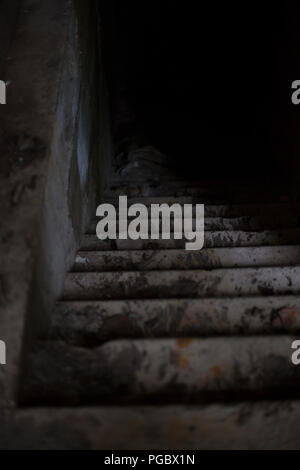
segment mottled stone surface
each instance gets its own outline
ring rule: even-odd
[[[259,216],[253,217],[247,216],[231,218],[215,217],[206,217],[204,223],[205,231],[253,231],[299,227],[300,218],[298,215],[284,216],[278,216],[272,215],[270,216]],[[97,220],[94,220],[89,226],[87,232],[89,234],[95,234],[96,232]],[[190,222],[194,228],[196,226],[196,220],[191,218]],[[172,218],[170,225],[171,230],[174,230],[174,221]],[[146,233],[150,232],[151,228],[150,224],[145,234]],[[149,218],[151,213],[149,208]],[[117,228],[118,226],[118,219],[117,217]]]
[[[255,337],[249,338],[217,338],[197,339],[189,338],[150,340],[125,340],[110,342],[99,348],[91,349],[74,347],[61,342],[44,342],[36,345],[30,354],[23,388],[23,398],[27,404],[55,404],[74,405],[102,403],[130,403],[160,400],[169,403],[221,400],[231,398],[240,399],[251,396],[263,398],[273,398],[279,395],[296,396],[300,393],[300,368],[291,364],[291,346],[294,338],[290,336]]]
[[[209,271],[202,270],[168,271],[136,271],[105,273],[92,272],[84,273],[71,273],[66,276],[63,300],[97,300],[146,298],[215,297],[233,297],[257,295],[277,295],[300,293],[300,267],[274,267],[272,268],[261,268],[217,269]]]
[[[164,299],[115,301],[59,302],[54,309],[49,337],[62,340],[68,343],[81,346],[96,346],[108,340],[125,338],[199,337],[225,335],[243,335],[284,333],[291,332],[296,335],[300,329],[300,298],[296,296],[281,296],[279,297],[252,297],[225,299]]]
[[[222,203],[218,204],[205,204],[205,217],[213,218],[218,217],[228,218],[248,216],[246,217],[276,216],[297,216],[299,213],[300,204],[288,202],[268,203],[261,202],[259,203],[245,204],[247,203],[226,204]],[[201,204],[204,202],[199,198],[195,198],[187,196],[183,197],[152,197],[128,198],[128,206],[138,203],[144,204],[147,208],[152,204],[161,204],[166,203],[171,205],[174,204]],[[107,202],[113,204],[118,210],[118,199],[104,198],[102,202]],[[195,206],[193,210],[193,216],[195,213]]]
[[[255,212],[256,205],[248,206],[251,216],[244,215],[243,206],[210,206],[209,210],[213,218],[207,218],[206,248],[198,252],[186,252],[175,240],[95,242],[95,236],[86,235],[82,251],[78,252],[72,272],[66,277],[63,301],[58,303],[53,313],[51,328],[45,340],[37,344],[31,352],[22,391],[25,403],[86,405],[107,403],[112,404],[219,402],[230,400],[286,398],[296,396],[300,390],[299,369],[291,364],[291,347],[294,337],[276,334],[298,334],[300,323],[298,319],[300,279],[299,262],[300,251],[297,242],[299,237],[298,216],[284,214],[284,205],[272,205],[273,216],[263,210],[258,217]],[[291,229],[265,230],[270,227],[277,228],[295,226]],[[159,202],[152,198],[148,202]],[[277,209],[280,215],[274,216]]]
[[[293,246],[259,247],[227,248],[205,249],[199,251],[175,250],[143,250],[94,252],[79,252],[76,257],[73,271],[79,272],[132,271],[191,269],[201,269],[266,266],[296,266],[300,264],[300,245]]]
[[[208,217],[227,217],[269,215],[289,215],[293,214],[297,215],[299,207],[299,203],[294,203],[287,199],[280,202],[280,197],[278,201],[267,202],[262,199],[258,202],[254,200],[247,203],[240,201],[232,203],[225,199],[221,202],[213,203],[215,202],[205,203],[205,215]],[[130,197],[128,194],[128,205],[140,203],[148,207],[152,204],[160,204],[164,203],[172,205],[176,203],[181,204],[202,204],[206,201],[201,200],[201,197],[195,197],[187,195],[178,196],[174,195],[174,191],[171,192],[167,183],[165,188],[169,191],[169,195],[147,196],[136,196]],[[114,197],[108,197],[104,196],[101,202],[110,203],[118,207],[119,201],[119,194]],[[232,186],[233,191],[237,187],[240,192],[242,188],[238,187],[236,181]],[[205,187],[205,182],[199,182],[199,186]],[[261,195],[260,189],[256,188],[259,197]],[[223,186],[227,183],[223,181],[219,183]],[[186,182],[187,187],[190,182]],[[216,181],[213,186],[217,186]]]
[[[251,247],[282,245],[297,245],[300,241],[300,229],[296,228],[292,229],[287,229],[255,232],[235,231],[205,231],[205,248],[234,247]],[[120,250],[155,249],[184,249],[186,240],[176,240],[171,236],[171,240],[140,240],[136,241],[128,240],[110,240],[102,241],[98,240],[96,234],[92,235],[85,235],[82,242],[81,247],[82,251],[112,250],[116,249]]]
[[[18,412],[15,416],[6,416],[1,420],[0,437],[0,449],[37,449],[118,450],[156,450],[222,450],[274,450],[283,449],[300,450],[300,406],[298,401],[270,401],[268,402],[247,402],[236,404],[218,404],[198,406],[185,406],[110,407],[68,408],[30,409]]]

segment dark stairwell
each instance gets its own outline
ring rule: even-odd
[[[188,7],[173,1],[116,1],[91,3],[92,13],[82,24],[82,35],[89,29],[86,51],[97,37],[98,54],[87,55],[86,70],[81,79],[83,126],[87,115],[94,133],[77,130],[79,157],[86,154],[88,160],[71,164],[69,170],[71,180],[68,203],[73,228],[77,223],[76,242],[70,242],[62,225],[59,235],[64,241],[68,257],[59,274],[60,283],[44,296],[45,278],[49,271],[57,280],[57,273],[47,268],[48,257],[39,255],[28,309],[24,367],[19,383],[19,406],[25,410],[35,409],[44,430],[58,426],[59,419],[68,422],[67,428],[80,434],[78,448],[132,449],[132,441],[138,448],[278,448],[299,446],[297,419],[299,413],[300,371],[291,365],[291,345],[300,325],[300,225],[298,187],[297,116],[290,104],[290,84],[297,76],[295,43],[299,40],[292,24],[294,14],[285,7],[274,7],[271,12],[259,6],[241,7]],[[187,252],[181,240],[99,241],[96,236],[95,206],[101,202],[118,202],[119,195],[128,195],[129,202],[205,203],[205,248],[198,252]],[[284,425],[289,427],[288,442],[275,429]],[[48,309],[46,318],[41,315],[41,306]],[[70,260],[78,247],[75,263]],[[97,11],[98,25],[92,23]]]

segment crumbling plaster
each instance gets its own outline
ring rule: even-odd
[[[0,107],[0,212],[1,216],[0,235],[0,254],[1,258],[0,277],[0,337],[7,343],[7,365],[0,368],[0,408],[8,410],[16,406],[18,385],[25,343],[46,327],[54,300],[59,296],[65,274],[73,262],[75,253],[86,224],[94,207],[98,190],[98,135],[97,104],[98,100],[97,77],[98,56],[97,51],[96,20],[93,1],[83,3],[66,0],[52,0],[48,2],[37,0],[23,0],[20,4],[19,16],[13,35],[13,41],[5,57],[4,79],[12,82],[7,90],[7,105]],[[91,28],[86,27],[86,22],[91,22]]]

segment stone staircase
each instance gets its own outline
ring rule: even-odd
[[[248,447],[244,433],[239,431],[245,421],[235,422],[235,434],[225,419],[223,441],[214,434],[229,406],[242,407],[246,402],[251,418],[251,447],[264,448],[261,438],[269,429],[268,414],[274,400],[276,412],[271,426],[289,421],[295,414],[294,406],[300,395],[300,368],[291,364],[291,346],[300,329],[300,227],[299,206],[283,198],[275,203],[266,198],[259,204],[257,193],[251,203],[244,193],[244,203],[217,203],[210,193],[199,196],[134,197],[128,203],[142,202],[147,205],[154,203],[207,203],[205,210],[205,248],[198,252],[184,251],[184,240],[100,241],[95,236],[96,220],[91,221],[72,270],[66,277],[63,296],[54,309],[51,328],[47,336],[34,345],[28,357],[26,373],[22,385],[22,401],[28,405],[75,407],[102,407],[103,413],[109,420],[109,409],[114,417],[119,406],[119,423],[115,430],[116,449],[135,447],[118,428],[124,416],[130,427],[130,414],[140,413],[140,420],[150,405],[154,433],[159,433],[160,416],[166,418],[173,406],[182,418],[182,430],[189,426],[199,429],[192,441],[189,433],[182,433],[181,448],[223,447],[227,448]],[[214,406],[220,410],[210,420],[208,428],[204,422],[193,423],[193,416],[204,415]],[[170,429],[169,439],[163,444],[175,449],[179,444]],[[145,434],[139,448],[151,447],[145,423]],[[227,424],[230,428],[230,442],[226,442]],[[273,442],[280,447],[280,434]],[[124,438],[120,444],[120,432]]]

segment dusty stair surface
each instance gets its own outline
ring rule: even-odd
[[[22,386],[22,401],[30,405],[73,407],[96,406],[120,406],[120,417],[129,413],[141,413],[141,406],[151,407],[156,426],[160,426],[160,419],[173,405],[183,417],[182,428],[186,426],[185,416],[193,427],[193,414],[204,416],[214,406],[220,410],[209,423],[210,429],[204,432],[199,423],[198,436],[210,436],[202,441],[204,447],[216,448],[221,441],[217,435],[218,422],[230,407],[250,407],[253,414],[251,447],[262,448],[260,440],[255,441],[255,422],[258,436],[269,430],[268,409],[276,404],[278,424],[283,420],[295,427],[293,418],[300,393],[300,369],[291,364],[291,346],[300,329],[300,239],[299,206],[281,198],[275,203],[264,199],[260,204],[257,197],[239,204],[226,202],[227,198],[220,202],[209,194],[205,212],[205,248],[194,252],[184,250],[185,240],[139,240],[99,241],[95,236],[96,220],[91,221],[75,261],[73,269],[66,277],[63,296],[54,309],[50,331],[33,348],[28,357],[27,369]],[[201,196],[168,194],[158,198],[155,190],[151,196],[131,198],[127,204],[141,202],[148,206],[153,203],[202,203]],[[220,447],[249,446],[239,429],[244,425],[241,418],[227,444],[226,439]],[[277,447],[300,446],[299,434],[287,444],[277,435],[275,440]],[[182,434],[181,448],[192,448],[197,443],[187,435]],[[167,444],[179,447],[178,441],[170,436]],[[151,444],[144,435],[144,448]],[[124,441],[118,448],[131,448]],[[110,415],[107,407],[104,415]],[[276,425],[276,416],[271,422]]]

